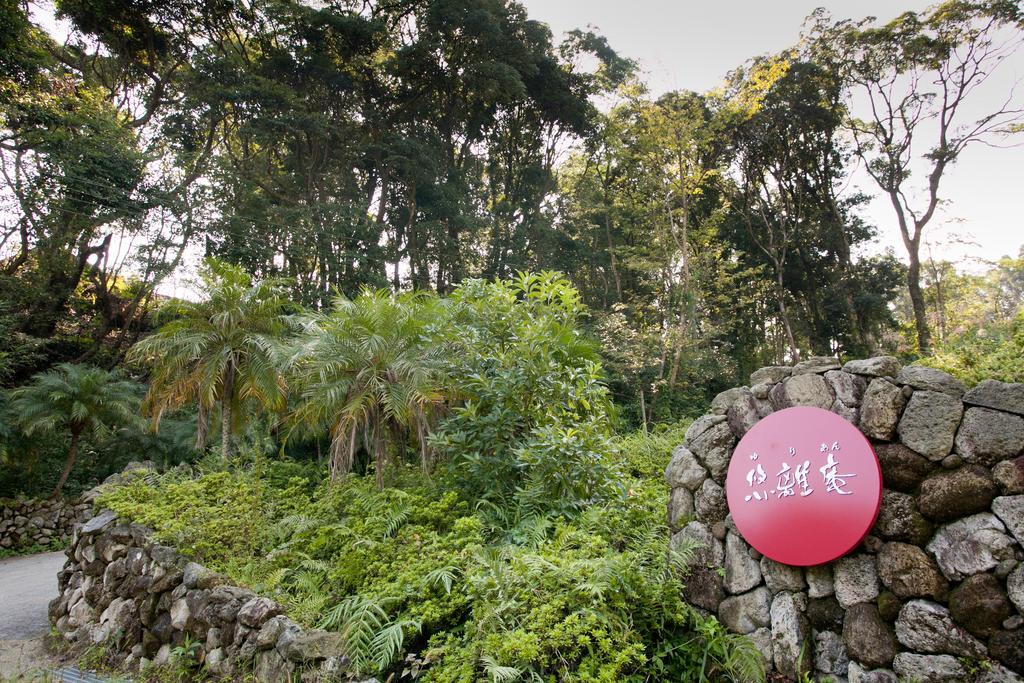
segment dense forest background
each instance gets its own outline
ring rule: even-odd
[[[738,65],[713,92],[648,95],[636,65],[593,32],[575,31],[558,39],[514,2],[491,0],[296,3],[279,0],[176,0],[156,3],[59,0],[53,5],[5,0],[0,5],[0,158],[3,231],[0,254],[0,378],[11,387],[62,361],[146,372],[125,360],[131,346],[153,330],[169,277],[194,270],[202,255],[239,266],[257,280],[282,278],[292,301],[310,311],[327,310],[338,293],[353,298],[362,288],[449,293],[469,278],[507,279],[520,272],[562,271],[580,294],[587,334],[600,342],[605,374],[624,425],[651,424],[700,413],[707,399],[760,366],[818,354],[851,357],[886,351],[978,374],[993,352],[1020,338],[1024,252],[969,271],[945,260],[927,231],[942,195],[942,173],[974,144],[1009,144],[1020,127],[1021,102],[1011,94],[980,114],[974,94],[1021,43],[1021,11],[1015,2],[952,2],[883,22],[810,15],[797,46]],[[872,194],[891,198],[892,224],[869,225],[859,210]],[[906,253],[881,253],[871,243],[880,230],[900,232]],[[867,187],[850,187],[854,168],[866,169]]]

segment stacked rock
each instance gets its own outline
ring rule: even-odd
[[[139,668],[150,662],[167,663],[173,650],[187,640],[198,644],[193,655],[211,673],[229,680],[251,673],[259,681],[333,680],[347,668],[340,634],[302,628],[285,616],[280,605],[247,589],[232,585],[226,577],[188,560],[172,548],[152,542],[148,528],[119,520],[112,511],[103,511],[74,530],[67,553],[68,561],[58,576],[59,595],[49,606],[50,621],[68,642],[106,643],[127,668]]]
[[[697,546],[684,589],[685,599],[735,632],[749,636],[763,654],[768,669],[793,680],[806,673],[826,680],[871,681],[1024,681],[1024,550],[1024,385],[985,380],[970,390],[945,372],[920,366],[903,366],[891,356],[839,363],[837,359],[816,357],[792,366],[765,367],[751,374],[750,386],[727,390],[713,399],[710,412],[694,422],[673,454],[665,475],[671,488],[668,512],[672,547]],[[758,421],[772,412],[795,406],[812,406],[832,411],[858,427],[872,443],[881,465],[884,487],[878,522],[862,544],[847,556],[822,566],[803,568],[782,565],[760,555],[741,538],[729,514],[723,485],[735,444]]]
[[[88,516],[91,506],[86,502],[78,500],[22,499],[0,499],[0,548],[17,550],[36,545],[51,546],[64,544],[70,536],[74,526]]]

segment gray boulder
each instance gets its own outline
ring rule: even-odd
[[[987,653],[984,644],[953,621],[948,610],[939,604],[924,600],[917,599],[906,603],[900,611],[895,627],[897,638],[902,645],[916,652],[934,654],[946,654],[969,657],[982,657]]]
[[[967,672],[957,659],[949,655],[925,655],[907,652],[903,652],[896,656],[893,665],[895,672],[899,675],[901,680],[934,683],[962,683],[966,680]]]
[[[725,421],[725,416],[705,416],[692,424],[685,437],[685,445],[710,472],[712,478],[720,484],[724,483],[735,440],[730,427]],[[720,420],[712,423],[706,422],[698,427],[698,423],[703,421],[708,417],[716,417]]]
[[[694,502],[697,515],[703,521],[707,523],[722,521],[728,513],[728,508],[723,487],[710,478],[704,481],[694,497]]]
[[[750,390],[746,387],[739,387],[737,388],[731,388],[719,393],[712,400],[709,412],[718,415],[724,415],[729,407],[737,400],[745,395],[750,395]]]
[[[762,575],[758,562],[751,558],[749,552],[749,546],[736,534],[728,532],[725,543],[725,570],[724,587],[731,594],[745,593],[761,583]]]
[[[878,516],[873,532],[884,539],[895,541],[903,541],[916,544],[922,544],[930,538],[932,531],[932,525],[919,512],[914,497],[908,494],[883,489],[883,494]]]
[[[678,530],[687,521],[692,517],[695,511],[693,494],[688,489],[680,487],[672,490],[670,496],[668,507],[668,525],[674,530]]]
[[[866,554],[857,554],[841,558],[834,563],[833,567],[835,594],[840,605],[847,609],[856,604],[875,600],[879,593],[879,581],[874,557]],[[853,657],[859,661],[863,660]]]
[[[918,390],[912,395],[900,420],[897,431],[903,444],[933,461],[940,461],[950,453],[963,412],[963,404],[959,399],[948,394],[935,391]]]
[[[731,596],[722,601],[718,609],[718,619],[733,632],[743,634],[749,634],[761,628],[768,627],[771,622],[770,612],[771,602],[771,596],[766,588],[761,587],[747,593]]]
[[[796,592],[803,590],[806,586],[800,567],[787,565],[776,562],[766,557],[762,557],[760,561],[760,571],[769,590],[774,594],[780,591]]]
[[[888,543],[883,545],[877,557],[878,571],[882,583],[898,597],[904,599],[918,597],[928,597],[938,600],[945,600],[950,586],[932,559],[917,546],[904,543]]]
[[[872,358],[853,360],[847,362],[842,368],[844,372],[872,377],[895,377],[903,367],[898,360],[892,356],[877,356]]]
[[[933,368],[912,365],[904,367],[895,377],[898,384],[911,386],[915,389],[945,393],[958,399],[964,395],[966,388],[964,384],[947,373]]]
[[[833,370],[839,370],[841,365],[836,357],[813,356],[797,364],[793,367],[792,374],[795,376],[806,374],[821,374]]]
[[[890,627],[880,617],[877,606],[872,603],[860,603],[850,607],[846,613],[843,628],[843,640],[850,658],[871,668],[889,667],[898,650],[896,639]]]
[[[749,378],[751,387],[764,383],[775,384],[792,375],[792,368],[788,366],[768,366],[754,371]]]
[[[1024,455],[1016,458],[999,462],[992,469],[993,478],[1000,488],[1001,493],[1005,495],[1024,494]]]
[[[830,631],[822,631],[815,634],[815,651],[814,666],[817,671],[825,674],[846,676],[850,661],[840,635]]]
[[[805,568],[805,576],[808,587],[808,596],[813,599],[829,596],[834,594],[834,584],[832,568],[827,564],[814,566]]]
[[[1008,596],[1016,607],[1019,612],[1024,613],[1024,562],[1016,566],[1007,577],[1007,582]]]
[[[865,391],[868,383],[863,377],[843,371],[832,370],[825,373],[824,376],[832,388],[837,400],[849,407],[856,408],[860,406]]]
[[[869,438],[885,441],[889,441],[893,438],[900,416],[906,404],[906,398],[900,388],[885,378],[877,378],[872,380],[865,391],[860,410],[860,429]]]
[[[1014,541],[1005,533],[1005,526],[992,513],[980,513],[943,526],[937,532],[926,548],[934,557],[944,575],[951,581],[959,581],[970,575],[990,570],[1002,561],[1014,558]]]
[[[678,446],[674,450],[665,472],[665,478],[671,488],[684,487],[691,491],[696,491],[708,475],[707,471],[698,461],[695,455],[685,446]]]
[[[1018,543],[1024,544],[1024,495],[996,497],[992,503],[992,510],[1006,526],[1016,539]]]
[[[985,408],[972,407],[967,410],[959,431],[956,436],[956,449],[966,462],[990,466],[1000,461],[1009,459],[1019,455],[1024,448],[1024,417]]]
[[[808,406],[829,410],[835,399],[835,395],[830,385],[820,374],[800,374],[789,378],[772,390],[770,397],[776,410],[799,406]]]
[[[954,470],[937,472],[922,482],[917,501],[918,507],[923,515],[935,521],[948,521],[987,510],[999,491],[997,485],[988,469],[977,465],[966,465]]]
[[[880,463],[884,484],[886,488],[906,493],[913,493],[925,477],[936,469],[937,465],[923,456],[898,443],[889,444],[875,444],[874,449]]]
[[[800,609],[796,596],[787,592],[780,592],[773,599],[770,610],[773,658],[776,670],[781,674],[793,678],[799,678],[802,673],[811,671],[813,663],[812,655],[813,647],[809,622]]]
[[[951,618],[973,635],[979,638],[988,638],[1000,629],[1003,622],[1014,614],[1014,609],[1000,581],[991,574],[985,573],[971,576],[966,579],[949,594],[949,610]]]
[[[1024,416],[1024,383],[1006,383],[992,379],[988,379],[981,382],[967,392],[963,398],[964,402],[969,405],[990,408],[1001,411],[1013,413]]]

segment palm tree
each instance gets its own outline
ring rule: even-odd
[[[197,451],[205,451],[207,416],[216,406],[220,407],[222,452],[226,457],[231,451],[231,437],[243,419],[241,407],[248,400],[271,409],[280,409],[284,403],[284,383],[275,357],[281,339],[289,330],[289,302],[282,282],[271,280],[254,282],[241,268],[209,259],[200,273],[207,298],[197,302],[174,301],[160,309],[160,316],[170,315],[172,319],[132,348],[129,358],[149,364],[153,368],[149,391],[142,408],[157,424],[164,413],[194,402],[198,404]]]
[[[76,461],[80,440],[83,435],[103,433],[113,427],[136,419],[142,388],[138,383],[126,380],[117,373],[86,365],[61,364],[49,371],[37,374],[30,383],[11,392],[11,409],[17,424],[28,437],[38,433],[55,433],[66,431],[71,435],[64,468],[51,496],[59,496]]]
[[[374,458],[377,487],[383,488],[383,472],[388,446],[398,447],[409,430],[415,432],[424,469],[429,466],[430,452],[426,438],[445,397],[441,347],[428,341],[428,327],[441,311],[437,298],[421,293],[407,293],[393,296],[387,291],[364,290],[355,300],[339,297],[329,313],[310,317],[295,349],[291,364],[298,395],[292,418],[295,424],[313,430],[327,428],[331,437],[331,480],[344,476],[351,469],[360,441]]]

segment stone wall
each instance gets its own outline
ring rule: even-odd
[[[240,679],[245,672],[254,671],[257,681],[330,680],[345,670],[347,660],[342,653],[340,634],[303,629],[287,618],[278,604],[247,589],[232,585],[226,577],[188,560],[172,548],[154,543],[147,528],[118,519],[112,511],[103,511],[73,530],[66,565],[58,576],[59,595],[50,605],[50,621],[67,641],[88,644],[104,644],[131,670],[149,663],[167,663],[174,648],[188,640],[198,645],[194,656],[214,675]]]
[[[715,397],[710,412],[693,423],[665,471],[671,490],[668,511],[673,547],[687,541],[699,544],[685,590],[687,602],[716,617],[731,630],[749,636],[765,656],[769,670],[795,680],[801,673],[853,683],[893,681],[1022,681],[1024,659],[1024,385],[985,381],[969,390],[956,379],[938,370],[915,366],[902,367],[892,356],[838,363],[835,359],[813,358],[792,367],[766,367],[751,374],[749,387],[731,389]],[[735,444],[757,421],[774,411],[795,406],[814,406],[835,412],[855,425],[872,441],[883,472],[884,491],[877,523],[859,548],[830,564],[803,569],[774,563],[746,544],[731,521],[724,493],[725,477]]]
[[[20,499],[0,499],[0,548],[5,549],[17,550],[35,545],[50,546],[62,544],[70,537],[73,527],[88,515],[91,507],[88,503],[80,500]]]

